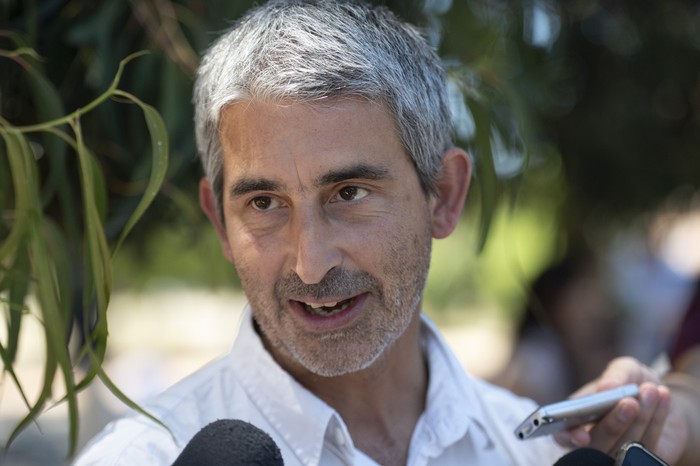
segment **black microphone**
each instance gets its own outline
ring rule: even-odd
[[[614,466],[615,460],[608,455],[598,450],[591,448],[579,448],[568,453],[560,458],[553,466]]]
[[[274,441],[266,432],[247,422],[239,420],[217,420],[202,428],[188,443],[175,461],[172,466],[284,466],[280,450]]]

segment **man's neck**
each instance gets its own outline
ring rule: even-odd
[[[356,447],[383,465],[396,464],[406,464],[411,437],[418,419],[424,410],[428,384],[428,369],[420,341],[420,317],[418,312],[405,333],[370,367],[361,371],[336,377],[322,377],[303,371],[293,371],[292,375],[304,386],[335,409],[346,423]]]

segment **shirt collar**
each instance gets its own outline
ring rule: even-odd
[[[469,433],[476,448],[492,448],[493,444],[482,421],[484,414],[482,403],[474,386],[475,382],[467,373],[453,353],[435,325],[427,316],[422,315],[423,328],[422,335],[428,360],[430,377],[424,419],[426,428],[432,431],[439,449],[444,449],[462,438]]]
[[[278,438],[283,438],[304,464],[319,464],[325,441],[351,455],[354,448],[346,426],[335,410],[304,387],[279,366],[266,349],[254,328],[251,310],[247,305],[238,335],[232,350],[233,362],[241,383],[251,399],[274,427]],[[466,373],[431,320],[423,314],[421,336],[426,351],[429,370],[429,384],[425,411],[422,417],[422,423],[429,433],[437,450],[443,450],[464,437],[471,427],[471,438],[476,447],[487,448],[494,446],[480,420],[483,410],[471,379]]]
[[[304,464],[318,464],[322,451],[324,439],[330,421],[334,414],[334,410],[300,384],[277,364],[265,348],[253,325],[252,312],[247,305],[242,321],[238,337],[234,344],[232,354],[236,372],[242,385],[251,399],[264,415],[276,431],[276,436],[284,440]]]

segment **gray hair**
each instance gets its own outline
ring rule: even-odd
[[[222,150],[219,135],[219,118],[224,107],[238,101],[271,101],[290,100],[300,102],[311,102],[334,97],[357,97],[385,105],[394,118],[400,140],[413,161],[422,187],[426,194],[434,194],[441,169],[441,155],[452,145],[452,129],[445,80],[445,73],[439,58],[414,27],[401,21],[388,9],[345,0],[273,0],[250,11],[216,41],[203,57],[194,88],[195,118],[197,145],[205,173],[211,183],[221,213],[223,198]]]

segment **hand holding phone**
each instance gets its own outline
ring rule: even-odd
[[[639,387],[633,383],[623,386],[580,397],[570,399],[540,407],[524,420],[515,431],[516,437],[523,440],[543,435],[547,435],[598,420],[617,404],[621,399],[628,397],[637,397],[639,393]]]

